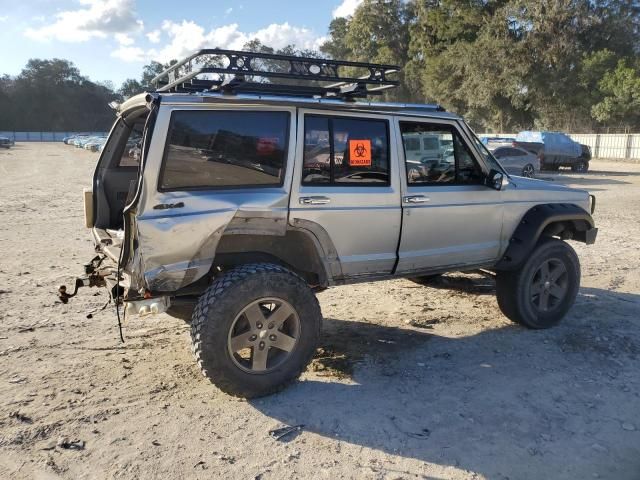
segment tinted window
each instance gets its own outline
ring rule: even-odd
[[[367,120],[336,117],[305,116],[305,139],[302,184],[322,184],[343,185],[347,184],[362,185],[389,185],[389,163],[387,122],[380,120]]]
[[[494,149],[493,155],[497,158],[503,158],[510,155],[509,154],[508,152],[510,150],[506,148],[499,148],[495,150]]]
[[[178,111],[173,113],[161,175],[160,189],[218,188],[248,186],[278,186],[282,184],[285,166],[289,114],[285,112],[200,111]]]
[[[401,122],[400,126],[404,144],[404,138],[419,138],[423,146],[423,150],[413,151],[405,150],[405,158],[408,184],[423,184],[478,183],[482,181],[482,172],[466,145],[455,128],[448,125],[439,125],[419,123]]]
[[[511,157],[522,156],[526,155],[526,153],[520,150],[512,148],[500,148],[495,150],[494,155],[497,158]]]
[[[303,183],[318,184],[329,183],[331,180],[331,146],[329,136],[329,119],[325,117],[321,117],[305,116],[305,138],[303,168]]]
[[[124,148],[119,164],[120,167],[138,167],[140,162],[142,143],[142,130],[145,124],[141,123],[137,123],[131,133]]]

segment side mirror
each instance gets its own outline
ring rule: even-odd
[[[502,189],[503,181],[504,177],[503,173],[497,170],[493,169],[489,172],[488,176],[485,180],[485,185],[498,191]]]

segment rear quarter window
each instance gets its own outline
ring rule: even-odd
[[[174,111],[171,118],[158,189],[162,191],[173,190],[207,189],[253,187],[273,187],[282,185],[285,167],[288,138],[289,112],[221,111]]]

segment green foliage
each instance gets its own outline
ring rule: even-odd
[[[172,60],[168,63],[164,64],[156,61],[152,61],[143,67],[143,71],[140,80],[130,79],[126,79],[118,91],[119,94],[125,99],[148,90],[155,90],[155,86],[152,83],[152,79],[177,62],[177,60]]]
[[[70,61],[58,59],[45,60],[31,59],[19,75],[14,78],[3,76],[0,80],[0,130],[104,130],[113,122],[113,111],[108,107],[109,103],[119,97],[107,86],[94,83],[80,74],[77,68]]]
[[[600,90],[604,96],[600,102],[594,105],[591,110],[595,119],[606,124],[617,124],[629,129],[640,124],[640,61],[630,66],[626,60],[620,60],[615,69],[605,72],[599,84]]]
[[[351,17],[334,19],[329,26],[329,35],[319,52],[289,46],[276,50],[255,40],[248,42],[244,50],[311,57],[328,56],[338,59],[400,65],[400,87],[386,92],[379,99],[390,101],[436,102],[466,117],[474,128],[489,131],[511,131],[534,128],[581,132],[606,128],[640,130],[640,0],[364,0]],[[166,63],[152,62],[145,66],[139,79],[127,79],[116,93],[110,83],[97,84],[83,76],[72,63],[60,59],[44,60],[32,59],[18,77],[0,76],[0,129],[54,130],[59,129],[106,129],[114,117],[107,104],[152,89],[151,79],[177,61]],[[288,62],[264,60],[264,68],[288,70]],[[217,66],[223,59],[212,56],[204,64]],[[354,68],[349,74],[357,76],[365,73]],[[256,76],[257,81],[269,81]]]
[[[627,128],[640,128],[640,123],[630,108],[623,111],[622,104],[633,97],[632,65],[637,65],[640,48],[640,2],[633,0],[412,0],[405,2],[390,0],[365,0],[351,18],[334,19],[329,28],[329,37],[321,51],[337,58],[391,62],[403,66],[402,87],[392,98],[436,102],[463,115],[478,129],[498,131],[538,128],[578,131],[591,131],[603,127],[606,122],[617,122]],[[624,59],[626,67],[618,66]]]

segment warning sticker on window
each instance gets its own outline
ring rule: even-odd
[[[349,139],[349,166],[371,166],[372,159],[371,152],[371,139]]]
[[[278,146],[279,140],[277,137],[260,137],[257,142],[256,149],[258,155],[265,156],[273,154]]]

